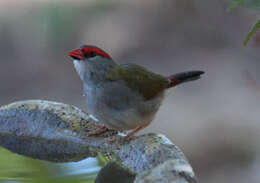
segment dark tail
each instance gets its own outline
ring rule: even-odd
[[[186,71],[188,72],[183,72],[172,75],[167,78],[170,80],[170,85],[169,83],[168,88],[173,87],[179,84],[190,81],[196,80],[200,78],[200,75],[204,74],[204,71]]]

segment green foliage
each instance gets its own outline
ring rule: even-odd
[[[260,6],[260,0],[243,0],[245,1],[241,4],[244,6],[252,9],[259,10]]]
[[[255,25],[254,25],[252,29],[247,35],[243,43],[245,47],[247,44],[247,43],[252,36],[260,29],[260,18]]]
[[[227,8],[227,12],[230,12],[231,10],[239,5],[243,5],[243,6],[257,10],[259,10],[260,6],[260,0],[235,0],[237,1],[233,1],[233,3]],[[259,19],[248,34],[247,35],[243,43],[244,45],[245,46],[246,46],[248,42],[253,36],[260,28],[260,19]]]
[[[70,163],[52,163],[44,161],[33,159],[13,153],[5,149],[0,147],[0,183],[5,183],[9,181],[13,181],[19,183],[73,183],[94,183],[97,173],[96,171],[87,173],[79,174],[75,174],[71,173],[71,169],[67,166]],[[83,168],[78,165],[80,171],[84,169],[89,167],[89,169],[96,168],[97,165],[89,163],[90,165],[86,164]]]
[[[106,155],[106,156],[100,153],[99,153],[97,157],[95,157],[99,160],[98,161],[99,166],[103,167],[107,165],[110,161],[115,160],[116,157],[114,157],[111,155]]]
[[[41,161],[39,161],[28,158],[15,154],[11,153],[1,147],[0,152],[0,181],[1,182],[5,180],[10,180],[22,182],[26,182],[26,180],[33,179],[38,179],[47,175],[48,175],[48,169],[43,165]]]
[[[243,0],[235,0],[237,1],[233,1],[231,5],[225,10],[228,12],[229,12],[234,8],[236,7],[243,2],[245,1]]]
[[[226,10],[228,12],[229,12],[234,8],[235,8],[240,5],[251,9],[259,10],[260,8],[260,0],[233,0],[231,4]]]

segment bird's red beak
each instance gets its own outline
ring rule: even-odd
[[[79,49],[78,49],[71,51],[69,54],[69,56],[73,58],[73,59],[80,60],[84,60],[84,56],[83,52]]]

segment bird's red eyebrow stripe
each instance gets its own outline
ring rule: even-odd
[[[87,52],[91,53],[89,52],[94,52],[98,55],[99,55],[108,59],[112,59],[111,58],[107,53],[102,50],[98,48],[92,47],[88,47],[87,50]]]

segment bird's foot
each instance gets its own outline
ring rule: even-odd
[[[111,137],[105,142],[110,143],[117,141],[124,141],[124,142],[132,140],[138,137],[135,136],[136,132],[137,133],[147,126],[148,125],[142,125],[144,126],[140,126],[138,127],[134,130],[129,133],[125,136],[124,137],[120,136],[115,136]]]
[[[112,143],[117,141],[121,141],[122,137],[120,136],[112,136],[114,137],[109,137],[107,141],[106,139],[106,143]]]
[[[109,140],[106,140],[106,143],[121,142],[126,142],[134,139],[138,137],[137,136],[131,135],[130,136],[128,135],[124,136],[114,136],[107,139]]]
[[[130,134],[127,134],[124,138],[125,141],[129,141],[134,139],[138,137],[133,134],[129,133]]]
[[[105,132],[109,130],[105,125],[101,126],[99,125],[95,125],[95,127],[98,127],[96,129],[87,133],[88,138],[90,136],[91,136],[103,134]]]
[[[127,134],[124,138],[124,139],[128,141],[129,140],[131,140],[137,137],[134,135],[146,127],[148,125],[142,125],[144,126],[140,126],[138,127],[134,130]]]

